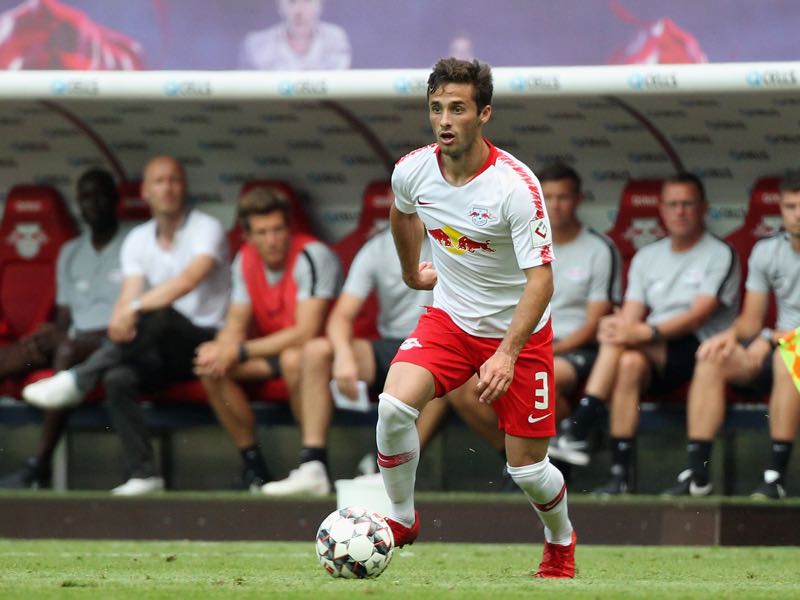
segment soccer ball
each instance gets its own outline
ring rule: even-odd
[[[347,507],[333,512],[323,521],[318,530],[316,540],[316,553],[321,564],[332,577],[355,578],[374,578],[379,576],[390,563],[394,549],[394,539],[392,531],[383,517],[362,507]]]

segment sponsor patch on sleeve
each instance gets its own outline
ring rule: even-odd
[[[529,223],[534,249],[551,243],[551,233],[549,225],[546,219],[534,219]]]

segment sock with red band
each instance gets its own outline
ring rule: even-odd
[[[419,462],[419,438],[415,422],[419,415],[419,411],[388,394],[382,392],[379,396],[378,419],[376,434],[378,454],[378,463],[383,479],[387,494],[392,503],[389,517],[394,520],[408,527],[412,527],[414,523],[414,491],[417,467]]]
[[[525,493],[538,514],[544,525],[545,537],[548,542],[561,545],[569,545],[572,541],[572,525],[569,519],[568,514],[566,487],[562,473],[546,458],[537,463],[520,467],[507,466],[508,472],[517,484]]]

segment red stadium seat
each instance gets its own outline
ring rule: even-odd
[[[659,202],[662,184],[662,180],[630,180],[623,190],[616,219],[614,225],[607,233],[619,249],[623,263],[623,276],[626,276],[628,267],[633,256],[641,247],[664,237],[666,233],[659,212]]]
[[[302,205],[293,188],[283,181],[273,180],[245,182],[240,191],[240,197],[248,191],[256,187],[268,187],[276,190],[289,200],[290,204],[290,213],[293,225],[293,230],[298,232],[312,234],[309,220]],[[237,219],[227,234],[231,257],[235,256],[236,253],[244,242],[244,233]]]
[[[725,239],[736,251],[739,257],[742,275],[741,284],[741,290],[744,294],[749,256],[753,247],[758,240],[781,229],[782,225],[782,219],[780,209],[780,177],[763,177],[756,181],[751,192],[748,208],[744,222],[740,227],[727,235]],[[776,314],[776,308],[774,296],[770,295],[770,301],[765,319],[766,324],[774,325]]]
[[[44,186],[20,185],[12,188],[8,194],[2,219],[0,223],[0,340],[9,341],[31,333],[51,316],[55,301],[56,291],[55,271],[58,254],[63,243],[76,235],[77,231],[75,224],[61,196],[55,189]]]
[[[244,232],[237,219],[226,234],[229,248],[230,257],[233,259],[245,241]]]
[[[267,187],[275,190],[289,201],[290,209],[290,215],[293,222],[293,229],[299,232],[313,234],[309,219],[306,213],[301,201],[296,192],[288,183],[278,180],[259,180],[244,183],[240,191],[240,197],[251,189],[258,187]]]
[[[147,221],[151,216],[149,205],[141,196],[141,182],[137,181],[126,181],[119,184],[117,188],[119,196],[119,204],[117,210],[117,216],[120,221]]]
[[[346,274],[357,252],[372,235],[388,226],[389,214],[394,197],[389,182],[383,181],[374,181],[367,186],[363,196],[361,214],[356,228],[334,245],[334,250],[338,255]],[[376,339],[379,335],[376,326],[378,310],[378,304],[375,295],[371,294],[367,299],[354,325],[354,334],[358,337],[368,339]]]

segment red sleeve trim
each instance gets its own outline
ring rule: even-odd
[[[509,166],[520,178],[526,186],[529,192],[536,209],[536,219],[544,218],[544,211],[541,191],[538,185],[526,170],[523,165],[515,160],[509,155],[501,150],[497,150],[497,160]]]

